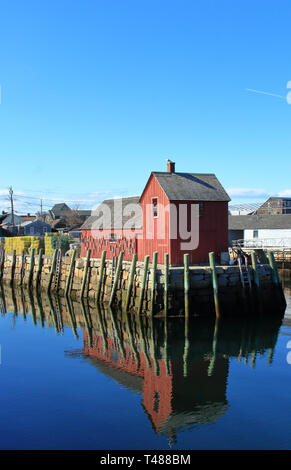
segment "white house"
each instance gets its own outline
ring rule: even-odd
[[[251,215],[229,216],[229,245],[231,246],[238,240],[243,240],[244,246],[267,247],[282,247],[291,248],[291,214],[268,214],[264,215]]]

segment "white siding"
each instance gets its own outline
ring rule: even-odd
[[[254,235],[254,230],[244,230],[244,240],[256,240],[260,243],[263,242],[264,246],[282,246],[291,247],[291,229],[258,229],[258,238],[254,238],[253,233]]]

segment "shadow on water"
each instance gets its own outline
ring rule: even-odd
[[[24,319],[30,314],[34,324],[54,328],[57,334],[62,334],[65,327],[71,328],[76,339],[82,336],[83,345],[81,349],[66,351],[66,356],[73,358],[82,356],[101,372],[115,380],[119,385],[142,394],[142,406],[156,433],[167,436],[170,444],[174,443],[179,432],[203,424],[215,422],[228,411],[227,387],[230,359],[235,358],[243,365],[255,367],[258,356],[264,356],[267,363],[271,364],[283,315],[269,315],[240,318],[222,318],[218,320],[207,318],[175,318],[143,316],[103,308],[87,301],[75,302],[70,299],[10,288],[0,289],[0,303],[1,313],[11,312],[15,316],[23,315]]]

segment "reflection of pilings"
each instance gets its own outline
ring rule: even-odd
[[[270,366],[272,364],[275,350],[275,347],[277,343],[278,335],[278,331],[275,331],[277,332],[273,334],[272,343],[272,345],[269,351],[269,352],[268,356],[267,361]]]
[[[188,317],[189,315],[189,295],[190,283],[189,264],[189,254],[184,254],[184,303],[185,313],[185,317]]]
[[[6,309],[6,305],[5,296],[2,284],[0,283],[1,299],[1,314],[3,315],[5,314],[7,310]]]
[[[47,294],[50,306],[50,313],[53,319],[53,321],[56,333],[58,333],[59,332],[58,327],[57,320],[53,304],[51,296],[49,291],[48,290]]]
[[[142,323],[141,316],[137,314],[136,317],[138,330],[139,330],[141,341],[141,349],[144,355],[146,360],[147,368],[149,368],[151,367],[151,363],[149,357],[147,349],[146,340],[145,342],[144,329]]]
[[[139,368],[140,364],[140,358],[133,340],[133,337],[130,323],[128,317],[127,311],[125,309],[124,313],[124,317],[128,334],[130,346],[132,351],[138,368]]]
[[[168,307],[168,293],[169,275],[169,254],[167,253],[165,253],[164,260],[164,279],[165,277],[164,284],[164,311],[165,315],[167,315]]]
[[[79,337],[77,330],[77,328],[75,316],[73,308],[73,304],[71,302],[70,298],[67,296],[65,296],[66,306],[70,319],[71,324],[73,332],[74,335],[77,340]]]
[[[217,357],[217,347],[218,339],[219,323],[219,319],[217,316],[215,323],[213,338],[212,345],[212,354],[208,369],[208,376],[212,376],[214,371],[216,361]]]
[[[39,294],[37,290],[36,292],[36,296],[38,308],[38,312],[40,317],[40,320],[42,328],[44,327],[44,318],[45,318],[42,305],[41,299]]]
[[[184,336],[185,336],[183,360],[183,373],[184,377],[187,377],[188,375],[188,366],[189,346],[189,316],[187,315],[185,315],[185,323]]]
[[[101,333],[103,344],[103,349],[105,353],[107,350],[107,342],[106,338],[105,333],[103,322],[103,321],[100,310],[98,300],[96,303],[96,307],[97,317],[99,325],[99,329]]]
[[[81,298],[80,301],[81,306],[81,310],[83,315],[84,320],[86,329],[88,336],[88,344],[91,349],[92,345],[92,328],[90,325],[83,298]]]
[[[30,305],[30,308],[34,325],[37,325],[36,313],[34,303],[33,295],[30,289],[28,289],[28,293]]]
[[[164,321],[164,360],[166,372],[167,377],[170,374],[168,358],[168,321],[167,316],[165,316]]]
[[[16,314],[17,316],[18,312],[17,304],[16,300],[15,293],[13,286],[13,283],[11,287],[11,292],[13,304],[14,314]]]
[[[273,361],[274,352],[274,348],[270,348],[267,360],[268,364],[271,365]]]
[[[256,363],[256,351],[254,351],[256,350],[252,351],[251,356],[251,367],[254,368]]]
[[[24,320],[25,322],[26,320],[26,315],[25,300],[24,292],[22,286],[21,289],[21,298],[22,308],[22,312]]]
[[[111,320],[114,331],[115,336],[117,340],[118,345],[121,355],[124,360],[125,357],[125,352],[122,340],[119,332],[117,327],[113,312],[111,308],[112,307],[108,307],[108,311],[110,315]]]
[[[62,317],[61,306],[59,297],[56,295],[54,296],[56,309],[55,308],[56,314],[56,316],[58,324],[58,328],[59,332],[63,332],[64,329]]]
[[[238,362],[241,362],[241,358],[243,357],[245,348],[245,340],[246,326],[246,322],[244,319],[244,324],[242,330],[240,345],[240,349],[238,357]]]
[[[213,289],[214,302],[216,315],[217,318],[220,317],[220,307],[219,303],[218,286],[216,271],[215,258],[214,252],[210,252],[209,255],[209,259],[211,272],[211,276]]]
[[[156,355],[156,347],[155,343],[154,334],[153,317],[151,316],[149,317],[150,331],[151,335],[150,336],[150,354],[154,364],[154,372],[156,376],[160,376],[159,367],[158,361]]]

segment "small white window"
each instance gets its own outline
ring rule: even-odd
[[[158,200],[157,198],[153,198],[152,200],[153,214],[153,218],[157,218],[158,216]]]
[[[109,238],[109,243],[116,243],[116,234],[114,233],[110,233]]]

